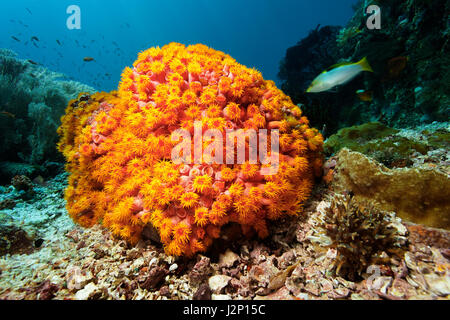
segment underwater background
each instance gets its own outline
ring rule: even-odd
[[[446,0],[236,1],[150,1],[136,0],[94,1],[22,0],[0,3],[0,299],[71,299],[232,300],[250,299],[293,300],[338,299],[367,300],[448,299],[450,294],[450,47],[450,4]],[[181,169],[180,182],[167,182],[179,175],[167,157],[168,144],[159,134],[176,126],[189,128],[196,117],[210,126],[223,123],[236,127],[279,128],[282,132],[281,149],[285,162],[280,173],[264,181],[251,165]],[[67,9],[74,4],[81,9],[81,29],[68,29],[74,12]],[[159,104],[173,108],[159,111]],[[171,201],[182,203],[173,210]]]
[[[351,16],[353,0],[337,1],[324,0],[311,2],[284,0],[280,2],[251,0],[244,3],[240,1],[144,1],[136,0],[128,1],[116,0],[112,2],[100,1],[57,1],[47,0],[43,2],[31,1],[3,2],[0,17],[2,32],[0,46],[16,51],[21,58],[29,58],[69,77],[101,90],[110,91],[116,87],[118,78],[124,67],[132,64],[138,52],[153,46],[162,46],[171,42],[190,44],[201,43],[229,54],[246,66],[254,67],[261,71],[266,79],[277,80],[278,65],[287,48],[319,24],[343,25]],[[65,24],[69,16],[65,10],[72,4],[78,5],[82,10],[82,24],[80,30],[69,30]],[[82,61],[85,56],[95,57],[96,63],[87,64]],[[32,36],[37,36],[40,41],[33,43]],[[11,36],[17,37],[21,42],[13,40]]]

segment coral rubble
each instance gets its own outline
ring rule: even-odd
[[[135,243],[139,240],[145,226],[150,225],[157,229],[168,254],[190,256],[209,247],[213,239],[219,238],[221,227],[231,222],[241,225],[244,234],[251,234],[253,229],[261,238],[268,235],[267,221],[299,213],[310,192],[315,174],[321,174],[323,137],[316,129],[310,128],[300,109],[270,81],[265,81],[259,72],[242,66],[229,56],[202,45],[187,46],[173,43],[161,48],[152,48],[140,53],[133,67],[124,69],[118,91],[113,93],[81,94],[78,99],[70,102],[59,130],[61,137],[59,149],[68,159],[67,169],[71,174],[66,192],[67,208],[73,220],[87,227],[100,222],[112,230],[114,234]],[[238,149],[243,148],[247,157],[251,150],[258,147],[240,129],[279,131],[279,166],[276,174],[263,174],[268,164],[245,162],[236,161],[237,155],[216,138],[204,139],[202,147],[207,149],[213,147],[215,154],[223,150],[227,163],[203,152],[203,160],[193,163],[190,154],[187,163],[177,163],[171,160],[174,148],[178,143],[170,139],[176,129],[183,129],[189,134],[194,134],[194,141],[186,148],[196,154],[195,131],[206,134],[208,129],[216,129],[220,135],[231,129],[237,131]],[[195,120],[199,125],[199,129],[195,129]]]
[[[141,241],[135,246],[131,246],[124,241],[117,241],[109,231],[99,226],[85,229],[73,223],[65,211],[62,193],[67,184],[65,173],[47,181],[47,186],[34,185],[36,199],[31,204],[17,197],[17,206],[11,210],[7,209],[0,212],[1,219],[13,226],[15,230],[22,229],[35,239],[44,238],[43,244],[26,253],[0,255],[0,299],[55,299],[59,300],[84,299],[186,300],[191,299],[293,299],[312,300],[335,299],[357,300],[406,299],[449,299],[449,231],[407,224],[409,233],[407,251],[403,258],[392,254],[389,259],[381,259],[367,269],[380,271],[372,283],[369,279],[374,273],[363,272],[362,279],[348,280],[329,272],[338,258],[335,250],[331,248],[324,252],[307,239],[316,226],[312,218],[331,205],[327,192],[317,193],[305,208],[305,215],[311,219],[293,216],[273,222],[270,227],[272,232],[265,241],[254,239],[241,239],[229,250],[219,250],[223,254],[218,261],[208,256],[198,255],[196,260],[179,258],[166,255],[160,246],[146,240]],[[17,195],[17,191],[11,185],[8,192],[0,197]],[[220,285],[216,279],[223,279]],[[210,281],[215,290],[210,287]]]

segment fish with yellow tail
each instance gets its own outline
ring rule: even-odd
[[[305,92],[311,93],[315,93],[327,91],[339,85],[342,85],[348,82],[354,78],[359,74],[364,71],[373,72],[373,71],[366,57],[365,57],[356,63],[347,62],[338,64],[331,67],[329,71],[325,71],[315,78],[309,87]]]

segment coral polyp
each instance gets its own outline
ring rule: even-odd
[[[132,68],[125,69],[117,92],[82,95],[70,102],[59,130],[61,137],[59,149],[67,159],[67,169],[71,174],[65,196],[69,213],[74,220],[86,228],[100,222],[118,236],[134,243],[140,239],[143,229],[150,224],[157,230],[168,254],[189,256],[207,249],[215,238],[219,237],[222,226],[231,223],[239,223],[246,235],[253,230],[261,237],[268,236],[267,222],[288,215],[299,215],[313,185],[315,173],[321,172],[323,139],[318,130],[310,128],[300,109],[270,81],[264,80],[260,72],[239,64],[230,56],[202,45],[186,46],[172,43],[161,48],[152,48],[140,53]],[[263,173],[268,164],[261,161],[251,162],[248,156],[255,147],[250,138],[238,139],[237,148],[245,151],[246,159],[239,163],[238,156],[224,151],[223,162],[210,161],[219,154],[217,147],[213,158],[203,154],[201,160],[181,163],[172,160],[172,152],[178,143],[171,134],[181,128],[191,135],[198,129],[202,135],[210,128],[222,133],[228,130],[264,129],[269,135],[276,131],[281,137],[279,152],[269,151],[270,156],[279,156],[278,170],[269,175]],[[204,150],[216,146],[212,137],[205,137],[200,145]],[[194,138],[187,149],[191,149],[193,158],[197,148]],[[272,142],[268,141],[267,146],[270,151]]]

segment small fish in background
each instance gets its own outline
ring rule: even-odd
[[[46,183],[44,178],[42,176],[38,175],[37,177],[33,179],[33,182],[42,186],[44,186],[48,184]]]
[[[10,118],[13,118],[14,120],[15,116],[15,115],[7,111],[0,111],[0,115],[2,115],[6,116]]]
[[[32,15],[32,13],[30,9],[28,8],[25,9],[30,13],[28,14]]]
[[[27,62],[29,62],[29,63],[34,65],[38,65],[38,63],[30,59],[28,59]]]
[[[373,100],[373,92],[374,91],[361,89],[356,91],[356,94],[361,101],[370,102]]]
[[[27,28],[29,28],[29,26],[25,24],[20,20],[17,20],[17,21],[13,19],[10,19],[9,22],[14,23],[18,23],[24,27]]]
[[[36,41],[39,42],[40,41],[38,37],[34,36],[32,36],[31,39],[32,41]]]
[[[29,28],[29,26],[21,21],[21,20],[16,21],[21,25],[26,28]]]
[[[327,127],[325,123],[322,128],[321,132],[323,136],[326,136],[327,132]]]
[[[12,39],[18,42],[21,42],[20,39],[16,38],[18,37],[12,36],[11,37]]]
[[[60,41],[57,39],[56,40],[57,44],[61,46],[62,45]]]
[[[94,58],[90,57],[85,57],[82,59],[86,62],[89,62],[94,61]]]
[[[364,71],[373,72],[372,68],[368,62],[366,57],[365,57],[356,63],[347,62],[338,64],[331,67],[329,71],[324,71],[318,76],[314,79],[309,87],[306,91],[308,93],[315,93],[327,91],[337,86],[342,85],[348,82]]]
[[[400,56],[392,58],[387,62],[387,71],[390,78],[395,78],[399,77],[401,73],[406,67],[409,60],[409,57],[403,56]]]

